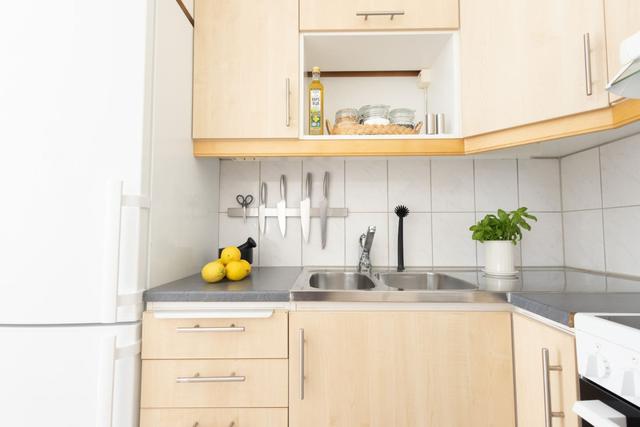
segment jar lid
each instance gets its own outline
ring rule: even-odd
[[[320,73],[320,68],[321,67],[315,66],[312,68],[312,72],[315,73]]]

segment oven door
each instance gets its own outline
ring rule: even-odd
[[[573,409],[583,421],[582,427],[640,427],[640,408],[634,405],[592,382],[584,378],[580,378],[580,396],[581,400],[575,403]]]

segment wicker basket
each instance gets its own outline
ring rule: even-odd
[[[332,126],[329,120],[326,120],[326,127],[329,135],[411,135],[418,134],[422,126],[422,122],[420,122],[413,128],[394,124],[384,125],[368,125],[344,122],[338,125]]]

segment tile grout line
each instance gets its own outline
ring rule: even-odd
[[[386,214],[387,236],[387,246],[386,250],[387,254],[386,259],[387,259],[386,263],[386,267],[391,267],[390,242],[390,228],[389,224],[390,220],[389,207],[389,160],[385,158],[386,174],[386,204],[385,202],[387,212]]]
[[[433,220],[433,194],[432,187],[433,189],[432,178],[432,159],[428,159],[428,165],[429,169],[428,173],[429,179],[429,207],[431,212],[430,215],[430,234],[431,256],[431,266],[433,267],[435,262],[434,249],[434,238],[433,233],[434,235]]]
[[[561,159],[558,159],[558,171],[560,198],[560,203],[561,213],[560,211],[561,219],[561,225],[562,247],[562,263],[565,270],[567,266],[566,255],[566,247],[565,230],[564,221],[565,217],[564,206],[563,187],[562,172],[562,164]],[[566,270],[564,274],[565,278],[565,287],[567,284],[567,277]]]
[[[473,178],[473,201],[474,209],[473,207],[474,217],[474,225],[478,220],[478,215],[476,197],[476,160],[474,159],[472,160]],[[475,259],[476,268],[479,266],[479,245],[477,241],[474,241]]]
[[[600,209],[601,214],[602,230],[602,248],[604,271],[606,274],[608,267],[607,268],[606,245],[605,225],[604,216],[604,199],[602,177],[601,149],[599,146],[597,150],[598,156],[598,170],[600,189],[601,208]],[[607,278],[605,274],[605,290],[608,290],[609,283]]]
[[[517,204],[516,209],[520,208],[521,204],[520,197],[520,186],[519,163],[519,159],[515,159],[516,173],[516,196]],[[519,250],[520,254],[520,267],[524,267],[523,246],[522,239],[520,242],[520,246]]]
[[[343,237],[343,265],[346,266],[347,264],[347,218],[344,218]],[[342,169],[343,177],[343,206],[348,209],[346,205],[347,196],[346,192],[347,192],[346,186],[347,176],[346,167],[347,169],[347,163],[346,159],[342,159],[343,167],[343,171]]]

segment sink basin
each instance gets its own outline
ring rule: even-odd
[[[422,273],[400,272],[386,272],[377,274],[378,279],[386,285],[399,290],[447,291],[462,290],[472,290],[477,288],[475,285],[445,274],[426,272]]]
[[[312,288],[328,290],[366,290],[374,288],[375,284],[371,278],[363,274],[352,272],[317,272],[311,274],[309,278],[309,284]]]

